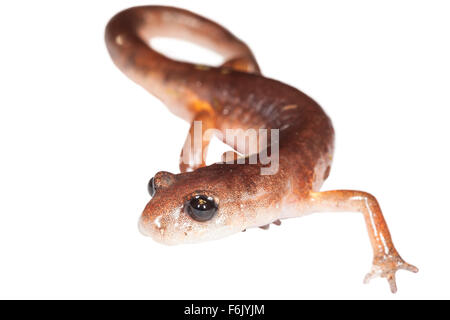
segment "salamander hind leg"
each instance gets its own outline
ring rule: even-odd
[[[389,230],[382,213],[379,205],[375,197],[365,192],[345,190],[336,190],[338,191],[314,192],[310,194],[310,206],[312,212],[325,211],[349,211],[360,212],[363,214],[374,254],[372,270],[365,277],[364,282],[366,283],[371,279],[379,276],[387,279],[393,294],[397,291],[395,276],[397,270],[402,269],[414,272],[419,272],[416,267],[405,262],[398,253],[393,244]]]

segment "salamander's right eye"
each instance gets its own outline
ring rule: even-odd
[[[156,192],[155,184],[154,182],[154,178],[152,177],[149,182],[148,185],[148,191],[151,197],[153,197]]]

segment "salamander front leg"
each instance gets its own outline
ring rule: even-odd
[[[204,133],[209,129],[214,128],[214,123],[210,114],[206,112],[202,112],[196,115],[192,123],[183,147],[182,151],[181,151],[179,167],[182,173],[192,171],[198,168],[206,165],[205,160],[206,160],[207,150],[210,142],[211,136]]]
[[[373,264],[371,272],[366,275],[364,282],[366,283],[371,279],[378,276],[387,278],[392,292],[395,293],[397,290],[395,278],[395,274],[397,270],[402,269],[414,272],[419,272],[416,267],[405,262],[400,256],[394,246],[387,226],[376,198],[370,194],[360,191],[339,190],[335,191],[317,192],[311,194],[311,207],[312,211],[357,211],[363,213],[374,254]]]

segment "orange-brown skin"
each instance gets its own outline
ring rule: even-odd
[[[223,131],[230,128],[253,129],[279,129],[279,170],[274,175],[261,175],[262,163],[251,164],[223,163],[206,166],[200,152],[208,147],[209,137],[204,138],[201,147],[180,156],[189,161],[180,161],[180,175],[161,171],[153,177],[158,191],[147,205],[140,219],[140,231],[167,245],[215,239],[253,227],[262,227],[274,223],[279,224],[279,219],[292,218],[319,211],[355,211],[363,213],[374,254],[373,267],[366,280],[376,276],[386,277],[389,282],[392,292],[396,292],[395,273],[399,268],[417,272],[417,268],[403,261],[395,249],[387,226],[377,200],[366,192],[342,190],[320,192],[320,187],[329,174],[333,151],[334,133],[331,121],[319,105],[299,90],[277,81],[263,77],[251,50],[244,43],[218,24],[185,10],[159,6],[148,6],[131,8],[121,12],[111,19],[106,28],[106,44],[114,62],[126,75],[163,101],[173,113],[190,122],[202,121],[204,131],[213,128]],[[148,41],[155,36],[182,38],[214,50],[224,57],[225,63],[218,68],[175,61],[153,50]],[[193,195],[201,194],[213,197],[218,205],[218,212],[209,222],[195,222],[184,210],[185,204]],[[240,150],[236,144],[230,143],[232,147],[245,154],[247,150]]]

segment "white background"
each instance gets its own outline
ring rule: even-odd
[[[153,1],[12,1],[0,3],[0,298],[293,298],[449,298],[449,273],[450,213],[448,203],[449,162],[450,6],[446,1],[205,1],[162,1],[158,3],[180,6],[206,16],[226,26],[252,48],[265,75],[294,85],[318,101],[333,120],[337,136],[334,167],[324,189],[358,189],[373,193],[378,197],[398,250],[405,260],[419,267],[419,274],[398,272],[398,294],[392,295],[385,280],[377,279],[364,286],[362,280],[371,265],[371,250],[362,216],[357,213],[324,213],[286,221],[268,231],[255,229],[217,241],[195,245],[163,246],[141,235],[137,229],[137,219],[149,198],[146,188],[147,180],[160,169],[178,173],[178,157],[189,125],[168,112],[161,103],[127,78],[114,66],[105,49],[103,34],[108,19],[122,9],[137,4],[149,4]],[[216,57],[194,49],[162,42],[166,51],[182,58],[202,62],[219,62]],[[215,143],[210,161],[218,160],[220,145]]]

